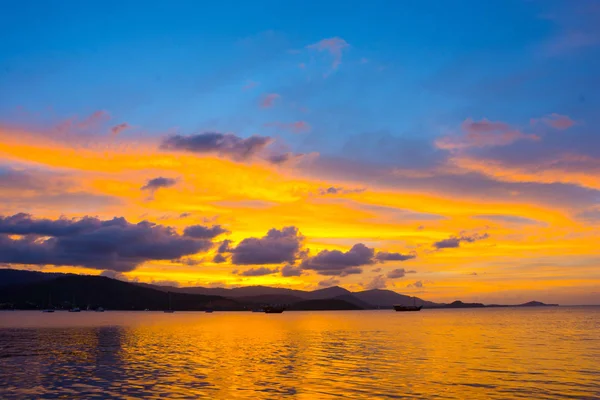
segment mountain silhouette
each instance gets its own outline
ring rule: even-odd
[[[386,290],[379,289],[351,292],[338,286],[309,291],[261,286],[253,286],[234,288],[174,287],[122,281],[101,276],[51,273],[5,269],[0,269],[0,308],[37,309],[48,306],[51,298],[53,306],[60,308],[81,307],[101,307],[116,310],[162,310],[168,307],[170,296],[173,309],[180,310],[204,310],[208,307],[220,310],[247,310],[270,304],[286,305],[290,310],[346,310],[386,308],[391,309],[393,305],[415,305],[427,308],[459,308],[510,307],[505,305],[485,305],[481,303],[467,303],[457,300],[450,304],[436,303]],[[524,307],[557,306],[534,301],[515,306]]]

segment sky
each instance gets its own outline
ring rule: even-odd
[[[124,280],[184,286],[229,287],[263,285],[310,290],[336,285],[355,291],[379,288],[441,302],[460,300],[510,304],[534,300],[565,304],[600,304],[600,95],[600,4],[595,1],[512,0],[500,1],[355,1],[341,2],[269,1],[172,1],[5,1],[0,22],[0,263],[3,267],[103,275]]]

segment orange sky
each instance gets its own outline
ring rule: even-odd
[[[600,285],[597,244],[600,235],[596,227],[576,219],[569,207],[515,199],[508,196],[494,200],[467,193],[463,196],[442,191],[396,187],[376,182],[318,178],[301,164],[273,165],[261,159],[233,160],[219,155],[161,151],[156,140],[103,136],[69,139],[4,127],[0,132],[0,158],[16,174],[24,174],[37,183],[27,186],[3,184],[0,214],[6,217],[24,211],[36,218],[79,218],[87,215],[107,219],[121,215],[134,224],[143,220],[174,227],[180,234],[189,225],[221,225],[229,232],[216,238],[212,249],[177,260],[148,260],[122,276],[127,279],[148,282],[170,281],[182,285],[267,285],[309,289],[335,283],[354,291],[377,286],[435,301],[461,300],[512,303],[534,299],[567,303],[588,303],[596,301]],[[324,249],[346,251],[359,242],[378,251],[414,254],[415,258],[404,261],[384,261],[361,266],[362,273],[333,276],[307,269],[299,276],[284,277],[279,271],[285,263],[253,265],[233,265],[231,259],[223,263],[212,263],[219,242],[228,238],[234,246],[245,238],[262,237],[272,228],[280,229],[294,225],[304,237],[302,245],[312,257]],[[449,163],[457,175],[474,168],[509,181],[577,180],[593,186],[596,177],[564,172],[559,174],[531,173],[497,165],[481,165],[458,154]],[[12,264],[13,267],[55,271],[99,274],[100,269],[56,265],[46,266]],[[140,188],[156,176],[176,179],[174,186],[156,189],[153,194]],[[460,241],[459,246],[438,248],[433,243],[464,235],[481,239]],[[239,272],[258,267],[270,268],[274,273],[260,276],[242,276]],[[399,268],[414,272],[398,278],[387,277],[389,272]],[[325,193],[326,188],[337,188],[336,193]],[[314,159],[301,162],[314,164]]]

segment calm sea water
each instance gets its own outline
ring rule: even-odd
[[[183,398],[252,399],[289,397],[301,399],[353,398],[544,399],[600,399],[600,307],[538,309],[426,310],[419,313],[396,313],[391,311],[313,312],[287,312],[282,314],[242,313],[144,313],[128,312],[83,313],[0,312],[0,398]]]

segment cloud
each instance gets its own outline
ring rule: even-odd
[[[284,266],[281,269],[281,275],[285,277],[301,276],[303,272],[301,268],[289,264]]]
[[[219,253],[215,255],[212,261],[215,263],[223,263],[227,261],[227,258],[221,254]]]
[[[308,132],[312,129],[310,124],[305,121],[300,120],[293,122],[289,123],[277,122],[269,122],[264,124],[265,127],[274,127],[283,130],[288,130],[294,133],[299,133]]]
[[[121,123],[110,128],[111,132],[113,135],[117,135],[124,131],[125,130],[130,128],[130,125],[127,123]]]
[[[271,155],[266,158],[267,161],[273,164],[278,165],[285,165],[292,164],[299,161],[307,155],[300,153],[295,153],[287,152],[287,153]]]
[[[525,140],[536,141],[540,140],[539,136],[532,134],[523,134],[518,130],[503,122],[495,122],[484,119],[477,121],[468,118],[462,123],[461,128],[464,134],[460,135],[445,136],[438,139],[435,142],[436,147],[446,150],[457,150],[469,148],[477,148],[501,146],[505,146],[510,144],[519,140]]]
[[[376,268],[371,271],[373,272],[378,273],[382,271],[382,268],[380,267],[378,268]]]
[[[532,123],[534,124],[540,121],[550,127],[561,130],[565,130],[573,126],[576,123],[571,118],[565,115],[561,115],[556,113],[551,114],[546,116],[540,119],[532,119]]]
[[[262,136],[254,135],[248,138],[241,138],[233,134],[227,134],[211,132],[204,133],[185,136],[179,135],[175,135],[164,139],[161,145],[161,149],[166,150],[184,151],[203,154],[214,153],[222,156],[229,157],[235,160],[247,160],[261,152],[269,145],[273,142],[273,138]]]
[[[377,275],[379,276],[374,277],[370,282],[363,286],[368,290],[379,289],[383,289],[387,286],[387,282],[386,278],[382,275]]]
[[[281,97],[279,94],[275,93],[269,93],[264,96],[261,101],[261,107],[264,108],[270,108],[274,106],[276,101],[277,100]]]
[[[349,251],[345,252],[337,250],[323,250],[313,257],[309,257],[303,260],[301,264],[302,269],[309,270],[313,270],[322,275],[334,275],[345,276],[351,274],[360,274],[362,271],[361,266],[375,264],[374,249],[368,247],[361,243],[354,245]]]
[[[390,279],[395,279],[404,277],[406,274],[415,273],[417,272],[412,270],[407,271],[403,268],[398,268],[388,272],[387,277]]]
[[[333,278],[331,278],[318,282],[318,286],[322,288],[325,288],[335,286],[339,284],[340,282],[339,280],[332,277]]]
[[[470,235],[464,234],[459,235],[461,236],[455,236],[435,242],[433,245],[436,249],[455,248],[459,247],[462,242],[472,243],[476,241],[483,240],[489,238],[489,234],[487,233],[479,234],[475,233]]]
[[[232,242],[231,240],[227,239],[222,242],[221,243],[218,248],[218,253],[226,253],[231,252],[231,248],[230,245]]]
[[[600,33],[594,32],[587,32],[575,30],[575,31],[564,32],[544,44],[543,51],[548,56],[559,56],[571,53],[571,52],[582,49],[595,46],[600,44]]]
[[[531,225],[539,224],[539,221],[532,219],[524,217],[511,215],[493,214],[484,214],[480,215],[476,215],[471,218],[502,222],[504,222],[512,224],[516,224]]]
[[[231,249],[233,264],[239,265],[262,264],[276,264],[285,262],[294,263],[297,257],[304,238],[295,226],[289,226],[279,230],[274,228],[268,231],[267,235],[260,238],[247,238],[241,241],[235,248]]]
[[[190,237],[201,239],[212,239],[222,234],[230,232],[219,225],[215,225],[209,228],[205,226],[199,225],[194,225],[192,226],[188,226],[184,231],[184,235]]]
[[[67,119],[59,123],[54,129],[56,133],[63,135],[85,133],[91,133],[95,130],[99,129],[103,124],[111,119],[111,117],[109,113],[103,110],[99,110],[89,115],[89,116],[82,120],[76,117]]]
[[[177,179],[161,177],[157,177],[149,180],[147,182],[144,186],[141,187],[141,190],[147,190],[153,192],[161,188],[167,188],[176,185]]]
[[[329,53],[333,58],[332,65],[332,69],[337,69],[341,62],[342,58],[343,50],[349,47],[349,44],[344,40],[338,37],[333,37],[331,38],[323,39],[316,43],[307,46],[308,49],[313,49],[322,52],[324,51]]]
[[[409,284],[408,283],[407,288],[423,288],[424,285],[422,281],[420,280],[418,281],[413,282],[415,283]]]
[[[237,275],[248,277],[259,276],[274,274],[278,272],[279,272],[279,268],[275,268],[271,269],[264,267],[261,267],[257,268],[253,268],[240,272],[237,273]]]
[[[320,188],[319,190],[319,194],[324,196],[327,195],[348,194],[355,193],[361,193],[365,191],[367,189],[363,188],[358,188],[350,189],[342,187],[335,187],[331,186],[331,187],[324,188]]]
[[[406,254],[398,253],[382,252],[378,252],[375,258],[379,261],[404,261],[416,258],[417,254]]]
[[[577,213],[575,217],[578,219],[591,224],[598,224],[600,221],[600,207],[592,207],[587,209],[586,209]]]
[[[79,219],[34,219],[30,215],[22,213],[7,217],[0,217],[0,262],[19,264],[68,266],[79,266],[97,269],[108,269],[121,272],[133,270],[139,265],[152,260],[170,260],[208,250],[213,245],[210,241],[190,238],[180,235],[172,228],[145,221],[135,224],[129,223],[123,218],[114,218],[110,220],[103,220],[93,217],[86,217]],[[10,235],[20,235],[19,239]]]
[[[248,80],[246,84],[246,85],[243,86],[243,90],[249,90],[258,86],[259,84],[260,83],[255,81],[249,80]]]

